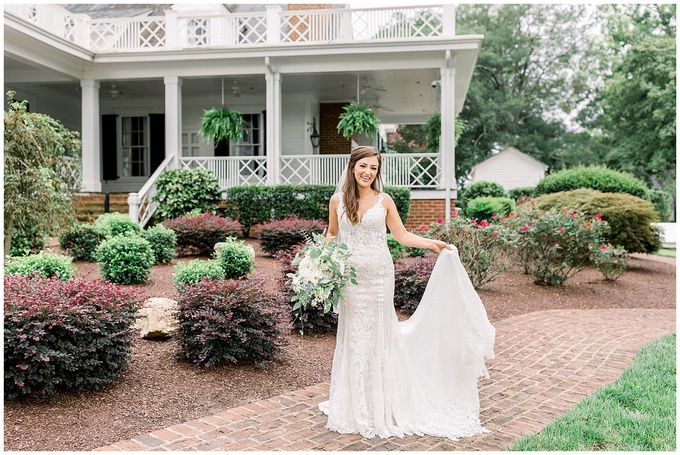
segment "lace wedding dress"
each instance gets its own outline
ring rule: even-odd
[[[394,267],[386,242],[386,209],[382,206],[382,192],[376,204],[368,210],[358,224],[352,225],[345,215],[341,199],[338,210],[340,240],[347,244],[352,254],[350,261],[356,269],[358,285],[347,284],[339,307],[338,332],[332,368],[329,402],[320,403],[319,408],[328,415],[327,428],[342,433],[359,433],[367,438],[426,434],[454,439],[487,431],[480,424],[477,378],[488,375],[483,358],[493,358],[494,329],[488,321],[486,312],[459,259],[457,250],[445,250],[440,254],[420,304],[409,320],[399,322],[393,305],[394,283]]]

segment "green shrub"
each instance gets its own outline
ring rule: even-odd
[[[396,261],[395,266],[395,282],[394,303],[395,307],[400,309],[408,314],[412,314],[417,308],[423,295],[437,258],[433,256],[426,256],[413,259]]]
[[[151,269],[155,262],[154,252],[149,242],[141,237],[132,235],[118,235],[104,241],[97,250],[97,259],[101,276],[111,282],[124,284],[143,283],[148,281],[151,273]]]
[[[540,210],[537,204],[532,203],[518,212],[516,216],[504,219],[502,223],[514,232],[519,260],[525,271],[533,276],[537,284],[546,285],[555,285],[562,284],[570,277],[590,264],[591,251],[603,245],[603,238],[609,227],[601,218],[589,216],[583,212],[566,208],[560,209]]]
[[[292,265],[293,260],[302,247],[302,245],[297,245],[288,250],[281,250],[274,255],[280,265],[281,273],[278,280],[279,288],[279,293],[282,297],[282,301],[286,303],[285,308],[288,314],[288,319],[295,330],[302,331],[306,334],[316,333],[331,332],[336,331],[338,315],[333,311],[324,314],[323,305],[310,306],[293,311],[295,303],[291,301],[294,294],[291,288],[292,278],[287,274],[294,274],[299,267]]]
[[[14,398],[22,396],[49,396],[68,389],[100,389],[121,378],[128,365],[135,336],[133,326],[140,301],[136,291],[98,280],[80,279],[61,281],[55,278],[6,276],[4,280],[4,393],[6,398]]]
[[[225,279],[232,279],[244,277],[253,271],[255,254],[254,250],[250,245],[245,245],[244,241],[237,241],[235,237],[230,237],[225,240],[227,241],[217,244],[214,257],[221,267],[224,273]]]
[[[10,251],[10,256],[24,256],[40,252],[43,248],[48,238],[47,227],[35,220],[24,220],[23,225],[15,224],[12,234],[12,239]]]
[[[284,250],[288,250],[298,244],[303,243],[315,233],[322,233],[327,227],[325,221],[294,218],[274,221],[261,225],[258,235],[259,241],[264,251],[272,256],[279,251]]]
[[[216,243],[225,241],[227,237],[238,237],[242,230],[241,224],[237,221],[208,213],[204,213],[196,216],[184,216],[177,218],[166,220],[162,223],[165,227],[174,231],[176,236],[178,255],[188,255],[193,254],[212,255]]]
[[[285,342],[284,334],[287,327],[276,296],[265,289],[263,277],[252,277],[247,279],[218,281],[203,280],[182,290],[178,298],[178,314],[179,326],[177,337],[182,356],[200,367],[212,368],[224,363],[236,363],[240,361],[253,361],[260,365],[272,360],[281,349]]]
[[[533,198],[537,196],[536,189],[535,187],[517,187],[519,188],[514,188],[507,191],[508,197],[516,201],[518,201],[526,199]]]
[[[606,281],[614,281],[620,277],[623,274],[627,267],[627,254],[624,249],[615,247],[611,245],[602,245],[598,248],[592,248],[591,253],[590,260],[593,267],[597,270],[602,273]]]
[[[74,227],[61,235],[59,238],[61,248],[69,253],[73,258],[88,261],[96,261],[96,252],[98,247],[106,238],[105,233],[98,227],[92,224],[82,224]]]
[[[452,216],[449,222],[432,223],[427,230],[425,237],[441,240],[457,247],[460,259],[473,285],[477,289],[488,283],[493,281],[503,272],[513,266],[513,237],[510,230],[500,225],[490,224],[483,220],[479,222],[458,216]]]
[[[583,212],[590,217],[600,214],[602,219],[607,222],[611,229],[604,236],[604,242],[620,247],[631,253],[653,253],[661,247],[661,232],[652,223],[658,221],[657,215],[651,203],[642,199],[623,193],[604,193],[586,188],[572,191],[556,193],[542,196],[535,199],[536,206],[542,210],[553,208],[559,209],[566,207]]]
[[[10,257],[6,259],[4,270],[6,275],[13,275],[32,276],[35,272],[47,278],[56,277],[65,281],[71,279],[76,271],[76,267],[72,264],[73,258],[58,254],[46,253],[41,251],[40,253],[27,256],[17,257]]]
[[[187,287],[199,283],[203,278],[217,281],[224,280],[224,270],[218,261],[214,260],[207,260],[195,259],[185,263],[177,263],[174,268],[173,281],[176,288],[180,291]]]
[[[227,189],[225,199],[226,207],[224,213],[226,217],[231,218],[238,221],[242,226],[244,236],[248,238],[251,227],[255,225],[265,223],[272,219],[272,207],[269,201],[269,196],[271,192],[271,186],[257,185],[247,185],[243,186],[232,187]]]
[[[400,258],[405,255],[407,251],[407,247],[406,247],[397,241],[392,234],[387,234],[387,244],[393,261]]]
[[[176,251],[177,237],[174,231],[166,228],[162,225],[156,225],[141,232],[141,236],[149,242],[153,251],[155,260],[153,264],[168,263],[176,256]]]
[[[160,175],[156,184],[156,193],[152,200],[159,204],[153,216],[160,220],[175,218],[185,215],[193,210],[197,210],[201,213],[209,212],[216,213],[221,199],[221,191],[217,177],[212,171],[200,169],[177,169],[175,170],[164,170]]]
[[[133,234],[137,235],[141,233],[142,230],[139,225],[133,222],[129,215],[117,212],[105,213],[96,218],[94,225],[98,228],[105,234],[107,238],[113,237],[118,235]]]
[[[662,190],[655,189],[650,191],[650,201],[654,206],[659,218],[659,221],[663,222],[667,222],[670,220],[671,210],[671,205],[673,198],[671,194],[667,192]]]
[[[541,180],[536,187],[537,195],[549,194],[579,189],[583,188],[597,190],[606,193],[626,193],[646,200],[650,199],[650,191],[647,184],[630,173],[613,170],[603,166],[580,166],[561,170],[548,175]]]
[[[334,191],[334,187],[330,185],[290,185],[268,186],[249,185],[229,188],[226,193],[226,201],[225,216],[238,220],[243,226],[244,236],[248,236],[252,226],[286,218],[292,218],[328,220],[328,211],[329,203]],[[402,222],[406,223],[410,207],[410,192],[409,188],[387,187],[383,190],[393,198]]]
[[[496,182],[484,181],[479,181],[471,184],[461,191],[460,198],[464,200],[467,205],[468,201],[481,197],[505,197],[506,193],[504,187],[500,184]]]
[[[514,200],[509,198],[493,197],[479,197],[468,201],[467,201],[465,213],[468,218],[480,221],[487,221],[491,220],[495,217],[504,217],[514,212],[516,204]]]

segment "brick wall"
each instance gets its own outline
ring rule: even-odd
[[[339,116],[344,112],[343,107],[348,103],[325,103],[320,105],[320,110],[319,131],[320,139],[319,154],[350,154],[350,140],[344,138],[337,130],[337,125],[339,121]]]
[[[406,223],[406,229],[411,230],[418,226],[427,225],[439,219],[443,220],[446,218],[445,201],[444,199],[412,199],[410,206],[409,216]],[[454,209],[455,205],[454,201],[452,199],[452,210]]]

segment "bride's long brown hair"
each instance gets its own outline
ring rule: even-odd
[[[379,152],[375,147],[365,146],[358,146],[352,150],[346,170],[346,175],[342,190],[343,196],[343,204],[345,208],[345,213],[351,223],[354,225],[359,222],[358,210],[359,204],[359,188],[355,178],[353,170],[358,161],[364,158],[375,156],[378,160],[378,167],[376,177],[370,186],[374,191],[378,191],[382,188],[381,175],[381,156]]]

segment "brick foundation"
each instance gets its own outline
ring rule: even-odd
[[[319,154],[323,155],[328,154],[350,154],[350,140],[346,139],[338,132],[337,127],[339,120],[339,116],[344,112],[343,108],[348,103],[322,103],[320,107],[319,133],[320,135]]]
[[[439,219],[445,220],[446,216],[446,203],[444,199],[411,199],[409,215],[405,226],[409,230],[411,230],[418,226],[427,225]],[[455,201],[451,200],[451,205],[453,211],[455,207]]]

